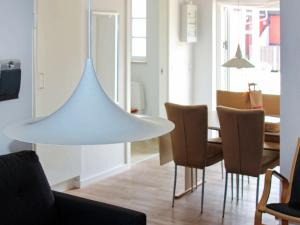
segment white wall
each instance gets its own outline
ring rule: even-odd
[[[299,68],[300,50],[300,29],[298,20],[300,8],[300,0],[282,0],[281,4],[281,61],[282,65],[281,78],[281,149],[280,161],[281,170],[285,175],[289,174],[292,158],[295,151],[298,137],[300,137],[300,106],[299,102],[300,96],[300,72]]]
[[[0,25],[1,29],[0,42],[0,59],[21,59],[22,78],[19,99],[0,102],[0,131],[1,129],[0,138],[0,154],[4,154],[20,150],[28,150],[33,149],[31,145],[26,144],[14,141],[6,137],[2,132],[4,127],[8,124],[26,118],[30,118],[32,114],[32,48],[33,26],[33,0],[0,0]]]
[[[132,63],[132,69],[131,80],[139,82],[143,85],[145,93],[145,110],[144,114],[155,116],[159,116],[159,0],[148,0],[147,3],[147,58],[146,63]]]
[[[193,44],[184,43],[179,41],[180,33],[180,6],[186,1],[182,0],[170,0],[169,3],[169,61],[169,100],[174,103],[183,104],[192,104],[193,88]]]
[[[208,1],[206,0],[195,0],[194,2],[198,7],[198,41],[195,46],[194,53],[194,61],[193,100],[193,104],[205,104],[212,108],[212,104],[215,94],[215,84],[216,86],[215,75],[216,77],[215,70],[216,66],[215,63],[216,57],[215,53],[216,49],[215,48],[216,44],[215,37],[216,32],[215,25],[215,10],[216,4],[215,0]]]
[[[80,175],[79,186],[85,186],[93,182],[106,177],[126,168],[125,161],[125,153],[123,143],[118,145],[112,145],[94,146],[82,147],[81,164],[81,171]]]

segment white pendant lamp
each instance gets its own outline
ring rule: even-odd
[[[231,68],[236,68],[240,69],[245,68],[254,68],[255,66],[246,59],[244,58],[243,57],[241,50],[239,43],[238,45],[235,57],[229,60],[221,66]]]
[[[174,129],[174,124],[166,119],[144,116],[134,116],[124,111],[111,100],[105,93],[97,79],[93,64],[91,57],[91,0],[89,0],[88,36],[88,57],[86,61],[85,68],[81,79],[73,94],[70,98],[62,107],[52,114],[46,117],[33,120],[32,119],[8,126],[5,130],[5,134],[9,137],[22,142],[61,145],[94,145],[120,143],[138,141],[160,136],[166,134]]]
[[[226,62],[222,65],[223,67],[232,68],[242,69],[243,68],[252,68],[256,67],[245,58],[243,56],[241,51],[240,44],[238,44],[236,52],[235,57],[232,58]],[[238,11],[240,14],[240,1],[238,0]],[[240,22],[241,20],[241,15],[240,17]],[[240,37],[240,32],[239,34],[239,39]]]

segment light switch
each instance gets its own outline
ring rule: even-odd
[[[39,73],[39,89],[45,89],[45,74],[43,73]]]

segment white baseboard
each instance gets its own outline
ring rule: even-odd
[[[62,192],[76,188],[78,186],[76,186],[78,178],[73,178],[71,179],[58,184],[51,186],[51,189],[55,191]]]
[[[81,179],[80,177],[76,179],[75,184],[76,188],[82,188],[94,183],[102,180],[107,178],[125,171],[129,169],[130,166],[126,164],[123,164],[121,165],[108,170],[102,172],[87,178]]]

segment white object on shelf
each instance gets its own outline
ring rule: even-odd
[[[197,6],[191,3],[187,3],[189,4],[183,4],[181,8],[181,33],[180,38],[182,42],[193,43],[197,42]]]
[[[133,109],[137,109],[139,114],[143,113],[143,112],[145,108],[145,102],[144,89],[142,84],[138,82],[132,81],[131,84],[131,108]]]

